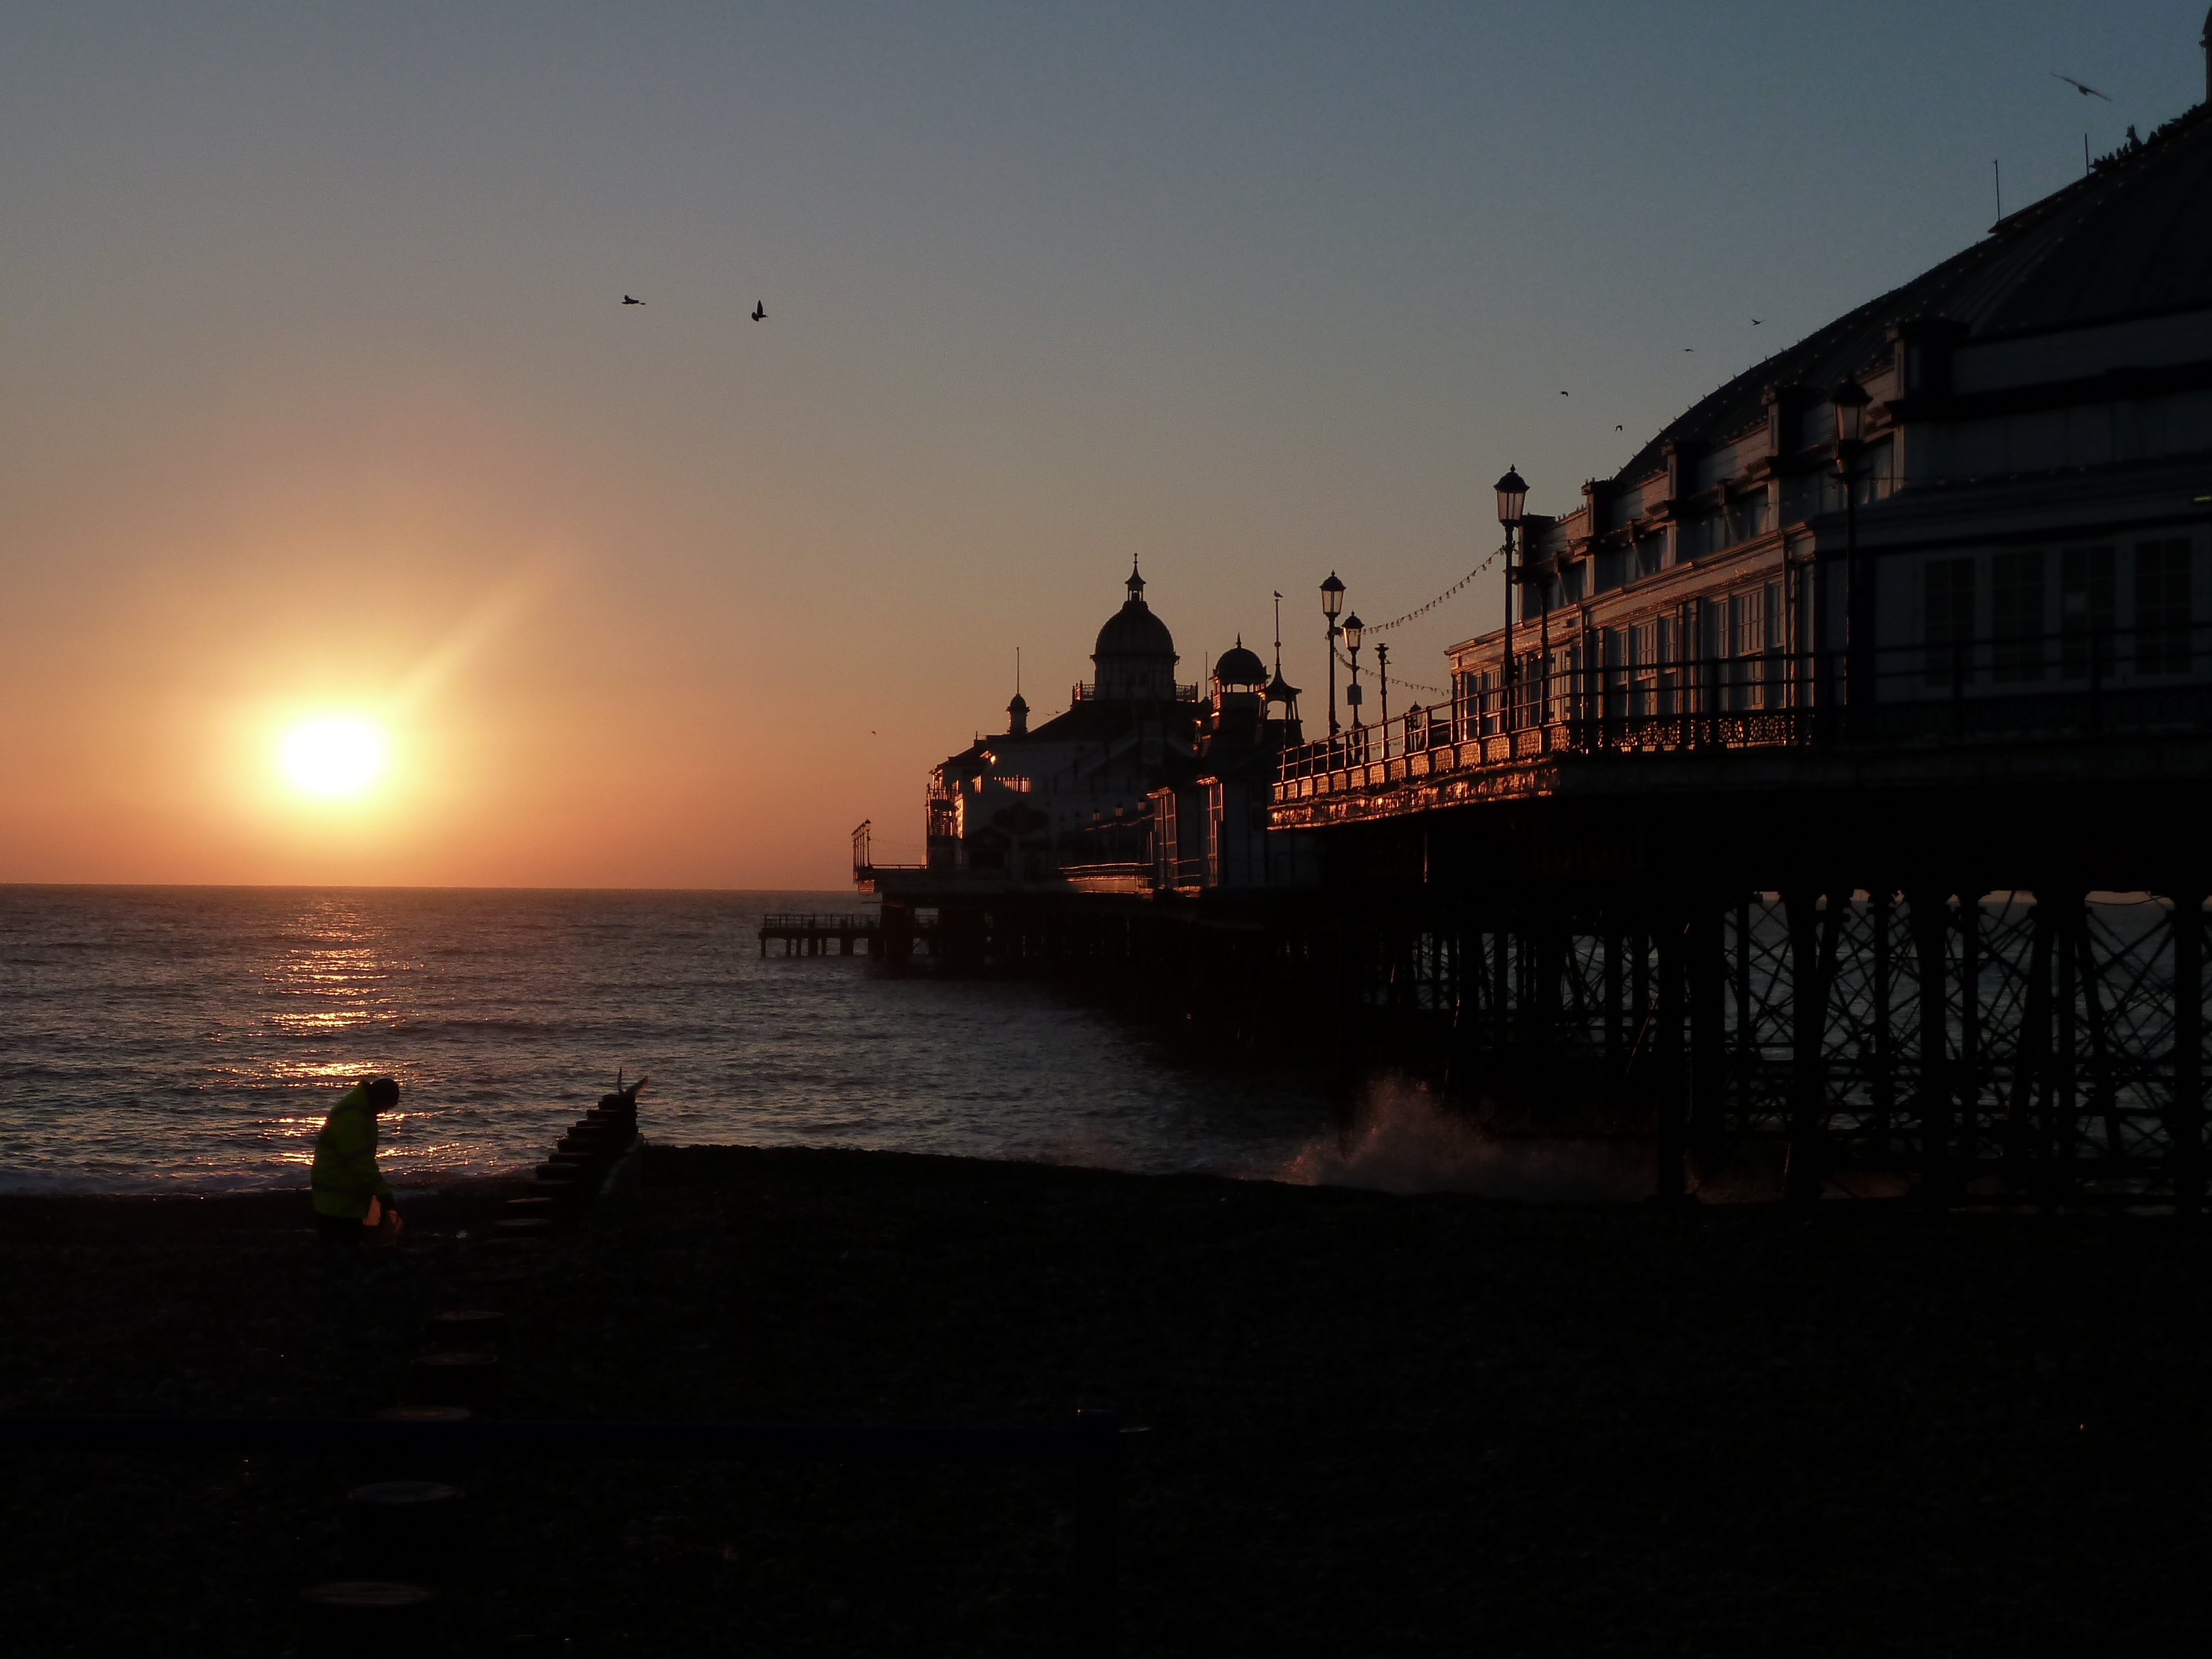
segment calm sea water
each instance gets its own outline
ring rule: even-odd
[[[213,1190],[301,1182],[319,1119],[349,1079],[388,1072],[403,1084],[401,1112],[384,1120],[384,1168],[397,1179],[497,1172],[530,1163],[623,1072],[651,1074],[643,1119],[647,1137],[671,1141],[857,1146],[1171,1170],[1276,1175],[1330,1129],[1320,1089],[1176,1066],[1127,1025],[1034,986],[886,975],[864,958],[760,957],[756,931],[764,910],[859,908],[852,894],[0,887],[0,1190]]]

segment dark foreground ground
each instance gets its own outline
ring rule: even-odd
[[[1111,1403],[1151,1432],[1128,1438],[1123,1507],[1125,1650],[1132,1654],[2200,1654],[2212,1629],[2203,1480],[2208,1404],[2207,1241],[2166,1221],[1948,1218],[1831,1205],[1816,1212],[1548,1208],[869,1154],[704,1149],[653,1152],[644,1190],[511,1282],[474,1240],[501,1194],[482,1188],[414,1202],[407,1250],[348,1285],[319,1273],[300,1199],[0,1200],[0,1411],[364,1413],[393,1401],[423,1315],[449,1305],[504,1308],[512,1415],[1060,1425],[1081,1404]],[[476,1553],[455,1566],[455,1653],[866,1655],[1066,1653],[1073,1478],[1068,1473],[503,1463],[474,1472]],[[340,1568],[339,1495],[379,1471],[318,1458],[135,1461],[40,1454],[9,1460],[0,1556],[6,1646],[18,1653],[278,1655],[292,1644],[289,1596]]]

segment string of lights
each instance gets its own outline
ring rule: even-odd
[[[1415,610],[1391,621],[1368,625],[1367,632],[1380,632],[1394,629],[1425,615],[1452,598],[1489,568],[1504,550],[1503,547],[1494,551],[1453,586]]]
[[[1372,634],[1394,629],[1422,617],[1448,601],[1489,569],[1505,550],[1503,547],[1495,550],[1455,584],[1416,609],[1388,622],[1367,625],[1363,631]],[[1450,694],[1444,689],[1384,674],[1378,666],[1374,672],[1385,682],[1442,699]],[[1343,652],[1331,646],[1338,665],[1349,670],[1352,665]]]
[[[1443,689],[1385,674],[1370,664],[1370,671],[1387,682],[1411,690],[1421,691],[1439,698],[1448,696],[1449,693]],[[1339,665],[1349,670],[1352,665],[1343,651],[1331,647]]]

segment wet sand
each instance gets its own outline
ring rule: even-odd
[[[518,1273],[479,1241],[504,1192],[496,1184],[405,1197],[406,1247],[348,1279],[320,1271],[301,1194],[224,1199],[0,1199],[0,1410],[356,1414],[393,1402],[427,1313],[470,1304],[506,1310],[511,1415],[1061,1425],[1079,1404],[1115,1404],[1129,1421],[1122,1519],[1125,1652],[1138,1654],[2193,1653],[2207,1625],[2203,1480],[2212,1286],[2204,1236],[2157,1219],[1948,1218],[1832,1203],[1816,1212],[1542,1206],[866,1153],[652,1148],[642,1188]],[[498,1462],[472,1473],[477,1547],[452,1600],[459,1652],[1048,1655],[1066,1651],[1072,1479],[1065,1471],[757,1468]],[[40,1455],[13,1459],[0,1561],[18,1651],[278,1654],[290,1642],[289,1596],[343,1568],[337,1499],[372,1470],[319,1458],[129,1460]]]

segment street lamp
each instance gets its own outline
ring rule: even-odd
[[[1360,714],[1362,694],[1358,678],[1358,659],[1364,625],[1354,611],[1346,617],[1341,629],[1350,655],[1351,683],[1346,691],[1346,701],[1352,710],[1353,731],[1358,733],[1363,728]]]
[[[1516,578],[1514,565],[1514,531],[1523,520],[1528,485],[1513,466],[1495,484],[1498,519],[1507,535],[1504,552],[1505,592],[1504,626],[1500,679],[1500,732],[1510,731],[1512,718],[1515,667],[1513,647],[1513,608]]]
[[[1862,384],[1848,379],[1838,384],[1829,394],[1836,421],[1836,465],[1844,501],[1845,525],[1845,718],[1854,728],[1864,728],[1875,692],[1872,682],[1872,582],[1857,554],[1856,530],[1856,483],[1860,475],[1854,465],[1862,447],[1865,412],[1872,399]]]
[[[1378,641],[1376,647],[1376,670],[1381,693],[1382,712],[1381,724],[1385,734],[1384,740],[1387,756],[1389,721],[1387,665],[1388,657],[1388,643],[1383,641]]]
[[[1346,586],[1333,572],[1321,586],[1323,611],[1328,623],[1326,640],[1329,681],[1328,702],[1330,738],[1336,738],[1340,730],[1337,711],[1334,669],[1335,660],[1334,642],[1339,631],[1336,620],[1341,610]]]

